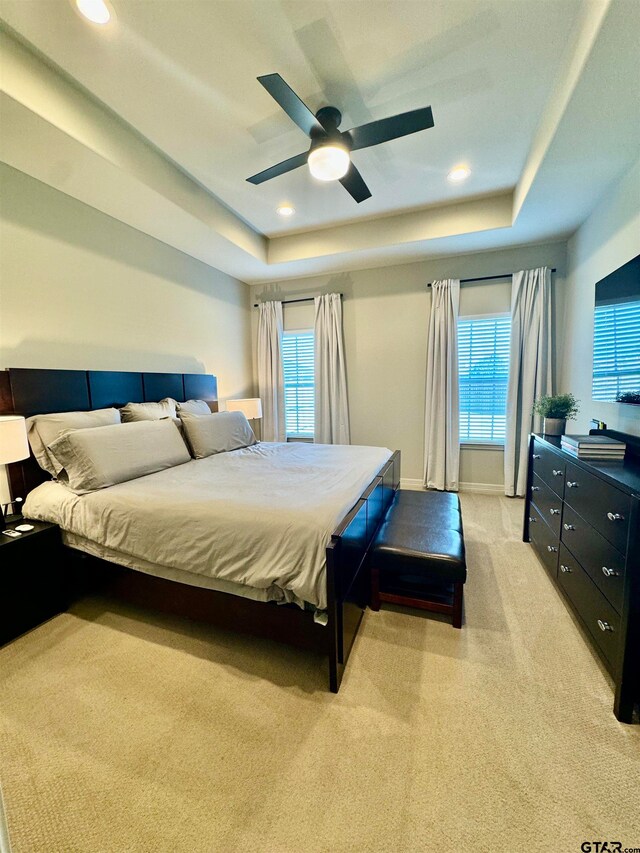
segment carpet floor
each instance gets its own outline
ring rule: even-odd
[[[327,693],[324,662],[312,655],[282,646],[131,608],[106,599],[88,599],[0,650],[0,742],[3,791],[13,853],[126,852],[242,853],[466,851],[580,851],[583,841],[620,840],[622,848],[640,846],[640,726],[619,724],[613,715],[610,683],[532,551],[520,541],[522,502],[493,496],[462,495],[469,570],[465,624],[460,632],[439,617],[391,608],[367,614],[338,696]]]

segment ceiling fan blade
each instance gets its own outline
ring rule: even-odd
[[[247,181],[257,185],[283,174],[293,170],[307,163],[308,153],[307,151],[286,160],[248,178]]]
[[[352,162],[347,173],[340,181],[343,187],[347,190],[357,203],[359,203],[369,198],[372,194],[358,170]]]
[[[348,133],[353,142],[352,151],[377,145],[393,139],[408,135],[434,126],[434,122],[431,107],[418,109],[379,120],[351,129]]]
[[[257,79],[295,123],[309,136],[314,132],[314,134],[326,135],[323,127],[310,110],[278,73],[258,77]]]

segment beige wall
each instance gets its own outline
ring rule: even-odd
[[[561,363],[561,381],[564,389],[572,391],[581,401],[581,411],[575,426],[578,433],[588,430],[590,418],[595,417],[606,422],[609,428],[640,435],[640,407],[613,403],[592,402],[593,324],[595,283],[640,253],[640,159],[601,200],[590,216],[568,243],[568,276],[566,286],[566,304]]]
[[[184,372],[212,372],[218,376],[220,398],[248,395],[252,390],[249,288],[243,283],[101,213],[3,164],[0,168],[0,367],[33,367]]]
[[[490,252],[361,271],[289,281],[274,285],[252,287],[252,303],[258,299],[302,296],[333,291],[344,293],[344,327],[353,443],[379,445],[402,450],[402,477],[411,480],[422,479],[426,343],[426,332],[430,299],[426,283],[436,278],[494,275],[546,264],[559,269],[554,281],[558,313],[562,311],[562,294],[565,263],[565,243],[553,244]],[[462,449],[461,482],[499,488],[503,483],[503,452],[499,449]],[[508,279],[501,282],[463,285],[460,313],[483,313],[509,310],[510,286]],[[285,308],[285,324],[289,329],[312,325],[313,309],[306,307]],[[258,313],[254,309],[253,326],[255,330]]]

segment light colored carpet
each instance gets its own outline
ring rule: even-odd
[[[612,689],[536,558],[520,540],[522,502],[491,496],[463,495],[469,568],[465,627],[459,632],[437,617],[391,609],[367,615],[338,697],[326,692],[324,663],[300,651],[119,606],[104,600],[86,601],[1,650],[0,740],[5,801],[14,853],[176,851],[180,853],[326,851],[579,851],[582,841],[616,839],[624,846],[640,846],[639,772],[640,726],[619,725],[612,713]]]

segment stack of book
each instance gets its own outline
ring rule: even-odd
[[[604,460],[615,461],[624,459],[626,447],[624,442],[602,435],[563,435],[561,439],[562,449],[578,458],[588,460]]]

